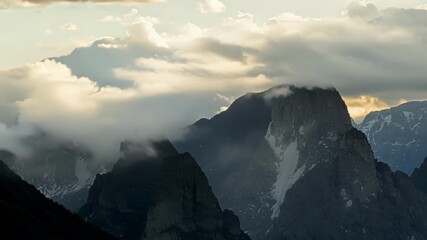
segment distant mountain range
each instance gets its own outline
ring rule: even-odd
[[[399,106],[384,110],[369,113],[359,127],[366,135],[372,147],[375,156],[378,160],[383,161],[389,164],[393,170],[399,170],[411,174],[414,169],[420,165],[422,161],[427,155],[427,121],[427,102],[409,102]]]

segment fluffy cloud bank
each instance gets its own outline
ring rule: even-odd
[[[220,13],[225,11],[226,9],[226,7],[223,2],[222,2],[218,0],[202,0],[201,2],[200,0],[198,7],[200,12],[205,13]]]
[[[256,23],[251,13],[239,13],[236,17],[225,19],[221,24],[205,29],[191,23],[178,27],[174,33],[158,32],[156,28],[160,24],[143,17],[128,25],[127,35],[122,38],[105,38],[97,40],[90,46],[76,49],[70,55],[25,66],[21,68],[0,73],[0,147],[20,150],[19,141],[6,142],[6,138],[19,140],[25,134],[31,135],[32,129],[40,128],[57,138],[66,139],[88,147],[101,159],[112,158],[118,154],[117,144],[124,139],[154,137],[167,133],[173,133],[201,117],[209,116],[228,106],[230,100],[250,91],[259,91],[278,84],[312,85],[328,87],[335,86],[345,97],[353,116],[361,119],[368,111],[385,108],[404,99],[425,99],[427,88],[427,11],[422,9],[393,9],[379,10],[371,4],[357,2],[351,4],[341,17],[325,19],[311,19],[287,13],[274,17],[263,23]],[[118,17],[112,16],[106,19],[116,21]]]
[[[0,2],[0,8],[7,8],[13,6],[30,7],[41,6],[50,4],[55,3],[65,2],[74,3],[78,2],[83,3],[83,2],[104,3],[112,2],[123,3],[141,3],[154,2],[158,2],[162,0],[4,0]]]
[[[0,72],[0,103],[5,106],[1,107],[0,138],[0,149],[7,149],[19,154],[29,154],[24,151],[25,146],[21,145],[20,139],[34,135],[39,129],[56,139],[69,141],[88,148],[95,154],[98,159],[112,161],[118,158],[118,147],[121,141],[128,139],[135,139],[139,140],[161,137],[165,134],[171,137],[179,136],[181,130],[188,124],[190,119],[196,120],[200,113],[208,114],[217,110],[224,102],[213,95],[197,93],[190,94],[186,91],[178,92],[169,92],[168,87],[164,88],[164,84],[148,83],[124,90],[119,88],[111,87],[100,87],[93,81],[85,77],[79,78],[73,75],[68,67],[52,60],[47,60],[9,71]],[[5,110],[7,105],[9,111]]]

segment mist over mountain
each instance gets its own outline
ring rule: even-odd
[[[28,138],[26,144],[32,149],[34,158],[27,162],[17,159],[16,155],[6,150],[0,151],[0,156],[21,175],[29,179],[46,195],[72,209],[77,210],[82,218],[121,239],[160,239],[164,240],[175,239],[238,240],[257,239],[380,239],[389,240],[412,239],[427,239],[427,204],[425,164],[418,167],[411,176],[399,171],[394,171],[387,164],[377,160],[368,140],[370,136],[356,129],[340,93],[333,88],[301,87],[281,85],[259,93],[248,93],[234,101],[229,108],[210,119],[201,119],[185,129],[186,135],[172,143],[166,140],[137,140],[123,141],[120,146],[120,158],[110,170],[100,167],[87,150],[69,142],[61,142],[42,133],[35,138]],[[424,110],[421,104],[406,104],[404,113],[398,112],[397,116],[413,116],[405,111],[418,112]],[[373,112],[375,124],[382,112]],[[395,117],[387,117],[382,130]]]
[[[159,239],[192,239],[245,240],[249,239],[240,229],[240,222],[233,212],[226,210],[222,211],[216,199],[204,174],[190,154],[179,154],[169,141],[140,143],[123,142],[121,147],[122,157],[116,164],[111,172],[103,175],[97,175],[94,183],[90,190],[86,204],[82,207],[79,213],[83,218],[109,232],[121,239],[146,239],[150,240]]]
[[[350,0],[346,1],[204,0],[0,0],[0,156],[0,240],[31,239],[56,240],[81,239],[170,240],[427,240],[427,0]]]

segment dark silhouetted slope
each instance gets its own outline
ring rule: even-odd
[[[39,192],[36,188],[22,180],[22,179],[7,167],[4,163],[0,161],[0,216],[1,224],[0,239],[4,240],[27,239],[37,239],[44,240],[48,239],[57,240],[66,240],[85,239],[89,240],[96,239],[114,239],[113,237],[97,228],[84,221],[61,206],[48,199]]]

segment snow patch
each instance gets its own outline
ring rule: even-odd
[[[377,118],[374,119],[368,122],[367,123],[366,125],[362,127],[362,131],[365,133],[369,133],[374,125],[379,121]]]
[[[285,146],[282,141],[282,138],[276,138],[271,132],[271,123],[265,137],[265,138],[270,146],[274,152],[278,161],[276,164],[276,170],[277,174],[276,181],[273,185],[271,192],[272,196],[276,203],[272,207],[273,212],[271,216],[272,219],[277,218],[280,213],[280,208],[284,202],[287,191],[291,188],[304,173],[306,167],[304,165],[298,168],[299,156],[298,145],[297,141],[293,141]]]
[[[403,111],[404,116],[405,115],[407,122],[411,122],[409,121],[413,120],[415,114],[411,112]]]
[[[300,126],[299,131],[300,135],[304,135],[304,126]]]
[[[390,124],[392,120],[392,116],[390,114],[388,115],[384,118],[384,122]]]

